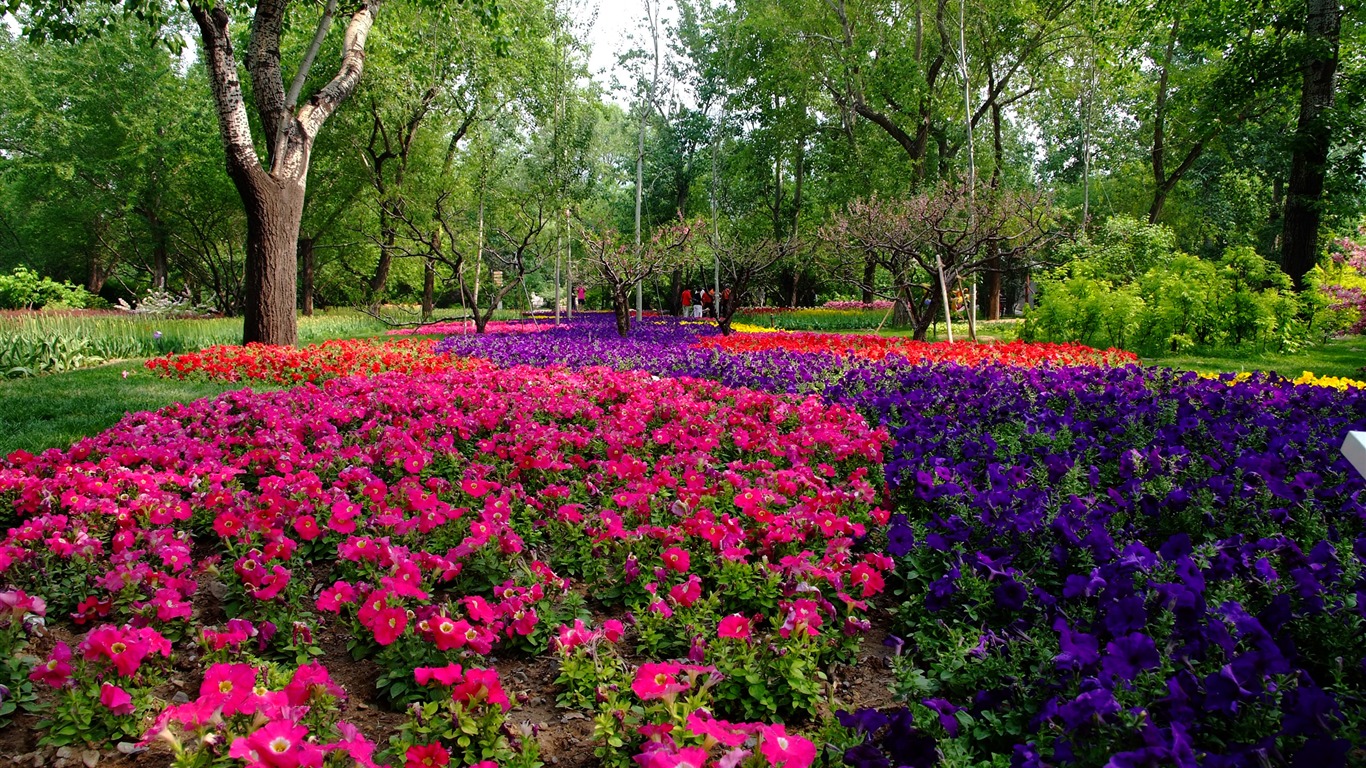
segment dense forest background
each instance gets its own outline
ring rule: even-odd
[[[875,215],[927,220],[911,203],[971,197],[945,216],[991,217],[993,201],[1013,194],[1014,212],[1049,232],[1023,260],[991,240],[961,260],[957,282],[977,282],[983,314],[1008,313],[1025,299],[1026,283],[1098,236],[1170,239],[1163,247],[1215,263],[1237,248],[1278,264],[1296,282],[1360,225],[1366,205],[1366,63],[1362,8],[1312,0],[1130,2],[1119,0],[681,0],[666,7],[640,0],[638,33],[606,86],[589,76],[587,9],[536,0],[445,7],[391,2],[376,11],[359,84],[316,135],[297,240],[298,307],[396,303],[461,304],[478,281],[516,287],[499,296],[510,306],[553,295],[555,282],[604,288],[588,260],[603,237],[643,238],[681,219],[704,227],[692,257],[652,272],[644,281],[644,303],[666,309],[683,286],[709,284],[725,255],[724,283],[746,282],[746,304],[797,305],[837,298],[895,298],[906,285],[933,278],[922,259],[900,263],[848,245],[856,205],[906,203]],[[225,151],[200,34],[184,9],[95,4],[15,7],[0,31],[0,273],[18,268],[83,286],[106,301],[135,303],[159,289],[223,315],[243,312],[249,217],[225,167]],[[344,52],[339,30],[319,36],[319,19],[353,12],[334,3],[281,3],[280,58],[298,61],[317,38],[319,62],[292,93],[324,88]],[[229,30],[237,50],[250,54],[251,10],[240,10]],[[257,109],[249,112],[261,159],[271,145]],[[241,66],[248,104],[253,80]]]

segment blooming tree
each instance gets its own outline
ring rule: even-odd
[[[859,289],[897,301],[896,324],[914,328],[916,340],[923,340],[932,321],[943,312],[943,296],[962,279],[988,269],[1031,267],[1043,246],[1055,237],[1052,206],[1044,192],[943,185],[936,189],[901,200],[885,200],[875,197],[857,200],[822,230],[821,237],[832,245],[841,273],[863,275],[863,266],[870,258],[892,275],[892,291],[854,280]]]
[[[693,254],[694,236],[700,229],[700,224],[681,220],[656,229],[648,243],[636,247],[621,239],[615,230],[605,229],[596,234],[583,230],[587,267],[608,290],[612,301],[618,334],[625,338],[630,330],[629,301],[631,291],[651,277],[681,266],[688,262]]]

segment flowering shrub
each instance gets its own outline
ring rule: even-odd
[[[1347,315],[1349,324],[1345,332],[1351,334],[1366,333],[1366,245],[1344,237],[1334,244],[1331,262],[1316,268],[1313,274],[1320,279],[1319,290],[1331,302],[1330,309]],[[1366,239],[1366,228],[1362,228],[1361,236]]]
[[[712,691],[721,677],[711,666],[671,662],[647,662],[629,673],[629,686],[615,686],[601,692],[593,734],[600,744],[595,752],[605,765],[637,765],[646,768],[680,768],[684,766],[732,766],[806,768],[812,765],[818,752],[815,743],[786,729],[785,725],[754,722],[731,722],[712,716]]]
[[[153,628],[102,624],[89,632],[73,651],[65,642],[57,642],[47,660],[34,668],[30,675],[31,681],[44,683],[59,690],[59,702],[37,726],[43,733],[43,743],[59,746],[72,744],[98,745],[119,740],[136,733],[140,716],[153,706],[150,692],[164,680],[164,663],[157,658],[171,656],[171,643]]]
[[[150,371],[167,378],[201,378],[232,381],[257,380],[281,384],[316,382],[336,377],[359,374],[367,375],[390,371],[419,373],[469,367],[468,363],[432,353],[435,341],[427,339],[406,339],[381,341],[348,339],[327,341],[304,347],[285,347],[256,344],[211,346],[201,351],[149,359],[145,365]]]
[[[34,635],[41,631],[45,623],[46,603],[41,597],[29,595],[22,590],[7,590],[0,593],[0,726],[7,725],[21,709],[30,712],[35,710],[35,696],[33,684],[42,677],[32,678],[31,674],[37,660],[25,653]]]
[[[825,302],[821,307],[825,309],[838,310],[880,310],[885,311],[893,308],[894,302],[887,300],[875,300],[871,302],[840,300],[831,300]]]
[[[510,729],[504,719],[512,705],[495,669],[463,668],[456,663],[441,667],[420,667],[414,671],[415,682],[436,692],[434,700],[410,706],[408,719],[391,741],[391,754],[404,765],[416,767],[454,765],[487,766],[540,766],[537,744],[530,729]]]

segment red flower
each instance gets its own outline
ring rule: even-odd
[[[745,640],[751,637],[752,630],[749,619],[739,613],[724,617],[720,622],[718,628],[718,637]]]
[[[448,751],[438,743],[410,746],[405,753],[405,768],[435,768],[448,765],[451,759]]]
[[[510,702],[501,686],[497,671],[492,669],[483,669],[471,668],[466,670],[464,680],[455,686],[452,692],[452,699],[472,706],[482,703],[499,705],[505,713],[511,708]]]
[[[208,669],[199,691],[200,701],[222,709],[224,714],[228,716],[239,713],[249,714],[257,710],[258,698],[254,692],[257,678],[257,670],[248,664],[216,664]]]
[[[396,641],[403,633],[407,626],[408,620],[407,612],[400,608],[385,608],[379,612],[371,626],[376,642],[384,647]]]
[[[760,725],[758,729],[760,737],[759,750],[774,768],[806,768],[814,762],[816,751],[815,745],[810,741],[800,736],[788,734],[783,725]]]
[[[672,547],[663,551],[662,558],[666,567],[680,573],[687,572],[690,567],[690,556],[687,551],[677,547]]]
[[[29,677],[33,682],[42,681],[53,687],[61,687],[69,680],[72,669],[70,663],[72,656],[70,649],[65,642],[58,641],[47,661],[34,667]]]

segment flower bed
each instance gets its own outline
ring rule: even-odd
[[[915,754],[927,766],[940,754],[965,764],[1011,754],[1016,765],[1236,765],[1322,761],[1326,766],[1359,762],[1362,727],[1366,724],[1366,656],[1356,639],[1363,630],[1366,485],[1337,452],[1345,431],[1366,429],[1366,392],[1300,384],[1265,374],[1212,380],[1164,369],[918,365],[891,354],[881,360],[778,349],[734,353],[718,349],[679,351],[663,327],[614,344],[571,331],[542,339],[534,349],[510,339],[458,344],[459,352],[495,360],[594,361],[777,391],[819,392],[830,401],[847,403],[894,431],[885,471],[896,490],[885,550],[899,561],[892,588],[901,596],[892,625],[904,643],[893,685],[912,701],[905,716],[862,729],[869,741],[848,757],[852,763]]]
[[[1116,349],[1098,350],[1078,344],[1027,343],[1018,341],[1003,343],[949,342],[921,342],[903,338],[862,335],[789,332],[766,334],[749,333],[724,337],[711,337],[700,340],[698,345],[734,352],[763,352],[773,350],[851,355],[876,360],[891,355],[898,355],[914,362],[977,365],[989,364],[1018,366],[1055,365],[1114,365],[1137,362],[1138,358],[1131,353]]]
[[[507,699],[490,657],[558,650],[565,701],[594,711],[603,759],[705,746],[703,734],[679,729],[670,742],[651,728],[700,708],[738,721],[809,717],[824,696],[823,669],[849,659],[868,626],[865,602],[881,592],[891,559],[853,546],[886,519],[875,482],[886,436],[843,407],[639,373],[480,368],[411,375],[392,373],[262,394],[243,392],[129,417],[108,432],[38,458],[17,453],[0,470],[0,496],[17,517],[0,547],[0,571],[8,583],[45,599],[42,609],[26,603],[10,621],[13,651],[27,643],[24,615],[71,616],[85,636],[76,649],[59,646],[33,670],[34,682],[57,687],[62,700],[42,729],[52,745],[134,739],[153,716],[178,752],[245,759],[276,740],[301,763],[329,750],[369,757],[374,746],[338,718],[338,695],[322,667],[308,666],[328,632],[375,666],[382,700],[422,704],[388,747],[398,760],[446,751],[462,759],[531,763],[534,740],[504,728]],[[601,700],[598,689],[640,676],[651,659],[687,658],[694,667],[688,705],[616,718],[664,694],[649,686]],[[205,676],[199,699],[167,709],[165,681],[188,668]],[[788,737],[761,723],[735,732],[761,753]],[[622,619],[585,625],[587,607]],[[206,628],[199,617],[221,611],[234,620]],[[17,689],[29,670],[13,667],[7,685]],[[245,693],[257,685],[282,694]]]
[[[254,344],[244,346],[222,345],[209,347],[199,352],[171,355],[150,359],[145,364],[148,370],[167,378],[201,378],[231,381],[258,380],[281,384],[316,382],[343,376],[386,372],[423,373],[471,367],[471,363],[434,353],[435,341],[430,339],[368,340],[333,340],[302,347],[289,347]]]
[[[386,335],[428,335],[473,334],[477,332],[472,321],[449,321],[408,328],[388,330]],[[489,321],[485,327],[485,333],[536,333],[554,327],[553,319],[541,319],[534,321],[530,320],[516,321]]]

